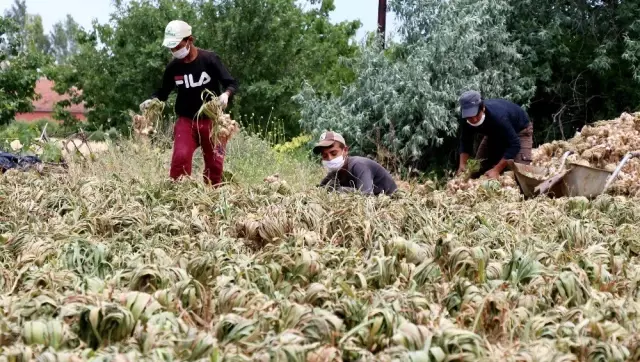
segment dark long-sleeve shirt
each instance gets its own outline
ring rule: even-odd
[[[168,64],[164,72],[162,87],[151,96],[165,102],[170,94],[177,86],[177,97],[175,107],[176,115],[194,119],[203,102],[201,96],[204,89],[207,89],[218,96],[225,91],[228,91],[233,95],[237,92],[238,86],[237,82],[222,63],[218,55],[211,51],[198,49],[198,54],[195,60],[187,64],[183,60],[174,59]],[[224,90],[221,91],[221,84]]]
[[[378,195],[382,193],[389,195],[393,194],[397,189],[397,185],[388,171],[376,162],[365,157],[353,156],[349,156],[346,161],[346,165],[338,171],[329,172],[325,178],[320,182],[320,186],[324,187],[326,186],[349,192],[359,191],[365,194],[374,195]]]
[[[460,148],[460,153],[466,153],[471,154],[473,147],[473,137],[476,132],[487,136],[491,142],[498,142],[505,146],[504,159],[514,159],[521,149],[518,133],[527,127],[530,121],[526,112],[519,106],[507,100],[501,99],[488,99],[484,101],[486,115],[483,124],[477,127],[469,125],[465,119],[460,120],[461,127]]]

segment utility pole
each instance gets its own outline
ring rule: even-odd
[[[379,0],[378,11],[378,33],[382,40],[382,44],[383,50],[385,47],[385,43],[386,23],[387,1],[385,0]]]

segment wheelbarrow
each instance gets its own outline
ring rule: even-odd
[[[613,172],[602,169],[571,163],[566,168],[565,163],[567,158],[571,152],[567,151],[563,156],[561,163],[562,168],[560,172],[552,177],[545,180],[541,180],[526,175],[526,173],[532,173],[535,175],[543,175],[545,170],[541,168],[525,165],[517,164],[510,161],[510,166],[514,173],[517,182],[526,198],[533,197],[539,195],[546,195],[550,197],[568,197],[583,196],[590,199],[594,198],[603,193],[608,189],[629,159],[640,156],[640,151],[631,152],[627,153]]]
[[[516,163],[510,159],[507,164],[513,172],[517,183],[519,186],[522,193],[524,194],[525,198],[531,198],[536,196],[535,188],[546,180],[542,178],[548,173],[547,169],[539,167]],[[561,166],[561,170],[564,169],[566,160],[572,151],[568,151],[563,154],[560,164]]]

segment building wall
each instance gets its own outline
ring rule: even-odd
[[[16,115],[16,120],[23,122],[31,122],[46,119],[52,122],[59,123],[61,122],[53,118],[53,113],[56,103],[62,100],[68,100],[69,96],[66,94],[58,94],[53,88],[55,83],[45,77],[41,77],[36,83],[35,88],[35,92],[40,95],[39,99],[33,101],[33,111]],[[81,104],[72,104],[64,109],[68,111],[75,117],[81,121],[86,121],[85,110],[83,103]]]
[[[33,122],[41,120],[46,119],[52,122],[60,123],[60,121],[53,119],[53,112],[39,112],[35,111],[37,112],[23,113],[17,114],[15,118],[17,121],[26,122]],[[73,116],[81,121],[86,121],[85,115],[81,113],[72,113]]]

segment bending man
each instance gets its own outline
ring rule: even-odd
[[[391,195],[397,190],[396,184],[389,172],[376,162],[365,157],[353,156],[348,156],[348,148],[343,137],[339,134],[334,132],[325,132],[320,137],[320,139],[313,149],[314,154],[321,154],[323,164],[329,171],[326,177],[321,181],[319,186],[324,187],[341,192],[354,192],[358,191],[364,194],[371,195],[378,195],[382,194]]]
[[[171,22],[166,26],[163,46],[171,50],[174,58],[167,66],[164,72],[162,87],[152,97],[165,102],[172,90],[177,87],[177,97],[175,107],[175,111],[179,118],[174,127],[174,136],[173,153],[171,161],[170,176],[174,180],[185,175],[191,175],[193,154],[197,148],[201,146],[205,165],[204,172],[205,182],[215,185],[221,184],[226,144],[219,142],[216,147],[210,138],[212,123],[210,119],[202,118],[196,120],[196,115],[203,103],[201,96],[203,90],[207,89],[218,96],[223,108],[227,106],[229,98],[237,92],[238,84],[231,75],[214,52],[200,49],[195,46],[191,28],[186,22],[176,20]],[[150,104],[151,100],[147,100],[140,105],[142,112]],[[223,94],[220,90],[220,84],[225,90]]]
[[[484,174],[490,178],[498,178],[507,166],[507,160],[513,160],[518,163],[531,164],[533,127],[526,112],[519,106],[507,100],[501,99],[491,99],[483,100],[477,91],[469,91],[462,94],[459,100],[461,107],[461,116],[460,159],[458,173],[464,172],[473,147],[473,138],[476,133],[484,135],[476,154],[476,159],[481,160],[481,169],[471,177],[476,178]]]

